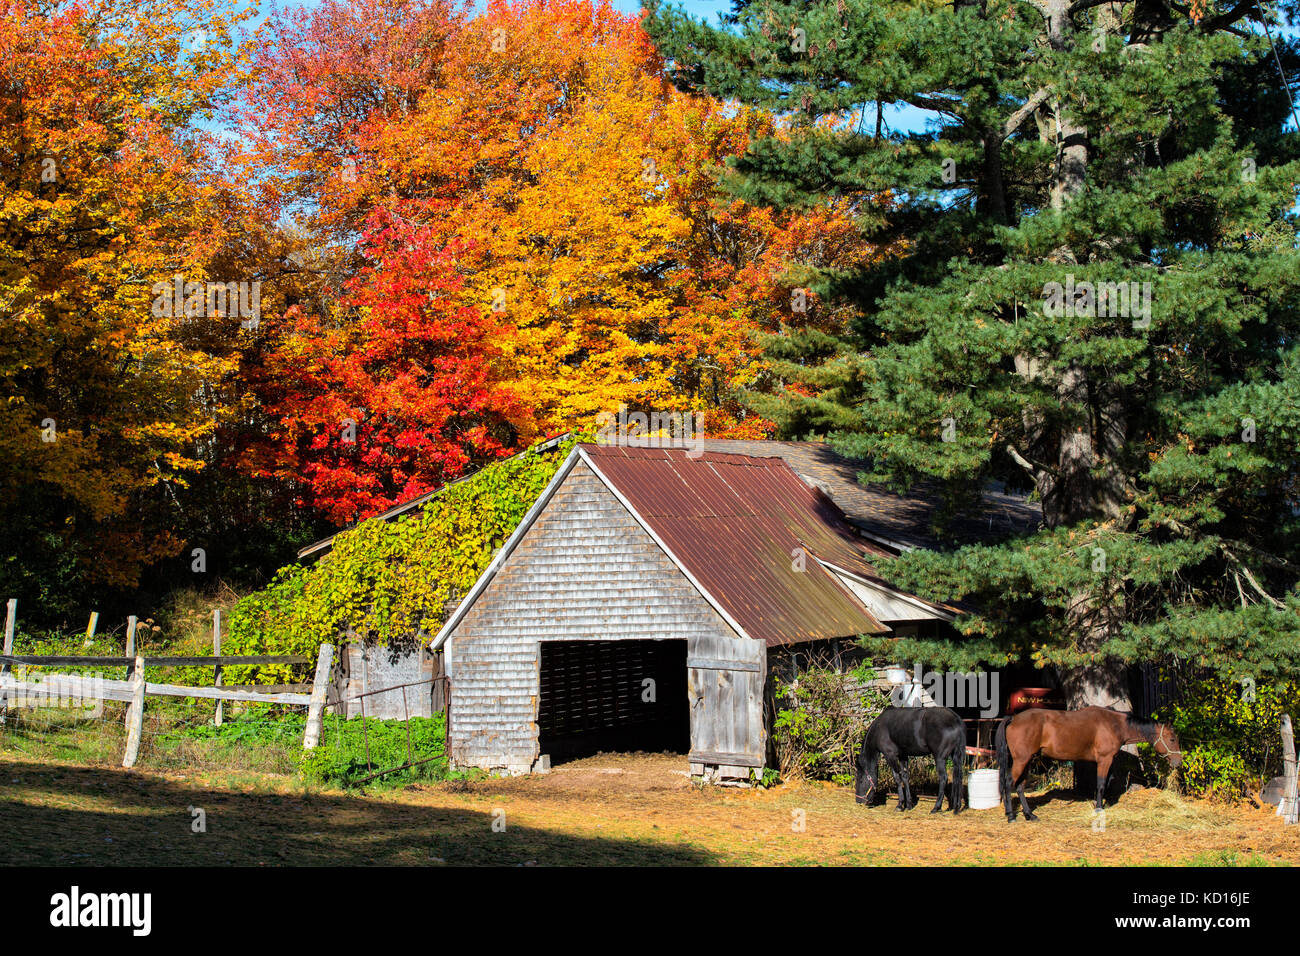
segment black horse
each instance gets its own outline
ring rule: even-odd
[[[939,784],[938,798],[932,812],[941,812],[947,775],[946,761],[953,760],[953,778],[948,807],[955,813],[960,812],[963,801],[962,777],[964,765],[966,733],[962,719],[950,709],[935,707],[888,707],[872,723],[865,734],[857,761],[856,798],[858,803],[871,804],[877,786],[880,757],[884,757],[899,782],[899,810],[904,811],[916,805],[909,783],[907,761],[910,756],[934,755]]]

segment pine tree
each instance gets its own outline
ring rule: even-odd
[[[769,108],[789,118],[798,135],[759,142],[726,173],[729,187],[750,201],[809,207],[851,191],[889,192],[896,202],[886,221],[863,221],[874,241],[907,240],[907,254],[821,279],[823,294],[855,297],[864,318],[841,347],[805,343],[840,370],[808,363],[780,422],[788,435],[825,421],[838,449],[870,459],[869,478],[905,488],[922,479],[939,480],[954,511],[993,478],[1030,490],[1042,505],[1042,527],[1023,539],[903,556],[886,572],[899,584],[931,597],[964,598],[979,610],[959,620],[960,640],[893,640],[874,644],[897,658],[953,668],[1026,660],[1058,669],[1071,705],[1127,703],[1123,664],[1172,656],[1232,678],[1300,675],[1300,500],[1295,453],[1300,429],[1300,271],[1295,212],[1300,153],[1282,73],[1300,78],[1300,56],[1280,35],[1276,10],[1254,2],[1053,0],[934,3],[929,0],[767,0],[737,3],[726,28],[711,28],[649,0],[646,22],[680,87]],[[882,106],[901,102],[938,114],[939,122],[922,133],[891,132]],[[783,346],[789,361],[801,350],[793,338]]]

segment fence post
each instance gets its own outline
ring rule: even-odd
[[[325,642],[320,648],[318,660],[313,682],[304,737],[304,750],[314,749],[319,743],[324,706],[328,688],[334,646]]]
[[[92,643],[96,632],[98,616],[98,611],[92,611],[90,617],[85,637],[84,646],[89,647]]]
[[[128,618],[128,627],[126,641],[125,656],[129,658],[135,658],[136,642],[137,616],[131,614]],[[127,679],[130,680],[134,677],[134,663],[128,664],[127,675]]]
[[[133,767],[137,759],[141,740],[145,697],[145,678],[144,661],[142,657],[135,657],[133,673],[132,701],[128,708],[126,720],[127,738],[122,766],[126,768]]]
[[[3,643],[3,655],[7,657],[12,656],[13,648],[17,600],[12,598],[7,601]],[[0,724],[4,724],[7,720],[8,698],[4,690],[0,687]],[[11,669],[7,660],[0,662],[0,681],[9,674]]]
[[[220,609],[216,607],[213,611],[213,652],[215,657],[220,658],[221,654]],[[219,699],[216,703],[215,718],[215,726],[219,727],[223,724],[224,701]],[[223,673],[221,663],[216,663],[215,668],[215,677],[214,686],[219,687],[223,685]]]
[[[1284,714],[1281,720],[1281,732],[1283,748],[1285,786],[1282,801],[1284,823],[1293,824],[1297,822],[1298,813],[1300,813],[1300,802],[1297,798],[1297,764],[1292,721],[1290,715]]]

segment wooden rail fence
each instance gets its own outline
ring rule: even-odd
[[[136,616],[129,616],[125,656],[75,655],[14,655],[13,646],[17,600],[11,599],[7,602],[3,652],[0,656],[0,723],[4,723],[10,697],[24,696],[38,698],[62,697],[89,700],[109,700],[129,703],[126,719],[127,743],[122,765],[129,768],[136,763],[143,726],[144,702],[147,696],[191,697],[218,701],[216,723],[220,726],[224,701],[304,706],[308,709],[303,748],[311,749],[318,745],[334,651],[333,644],[321,644],[311,684],[222,686],[223,667],[275,664],[307,664],[311,659],[302,655],[220,655],[220,612],[214,612],[214,649],[218,652],[212,656],[146,656],[135,654]],[[19,680],[12,672],[13,665],[31,666],[126,667],[127,679],[115,680],[95,676],[58,674],[41,681]],[[146,667],[185,666],[213,667],[215,686],[191,686],[146,681]],[[87,632],[88,639],[98,618],[96,613]]]

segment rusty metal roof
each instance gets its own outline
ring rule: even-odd
[[[1042,521],[1041,508],[1023,495],[1010,494],[991,484],[983,489],[979,506],[974,511],[953,517],[942,536],[935,531],[934,520],[943,500],[939,488],[934,483],[920,483],[903,496],[879,485],[859,483],[858,475],[868,468],[868,463],[843,457],[823,442],[750,440],[702,439],[704,451],[784,459],[805,481],[827,492],[854,526],[895,546],[893,550],[916,548],[943,550],[965,543],[990,543],[1033,532]],[[631,438],[629,444],[649,444],[655,440]]]
[[[837,505],[823,492],[806,484],[782,459],[707,452],[694,457],[687,449],[594,445],[579,445],[586,459],[625,500],[694,579],[750,636],[775,645],[888,631],[820,562],[825,562],[869,580],[881,580],[871,558],[887,554],[856,535]]]

